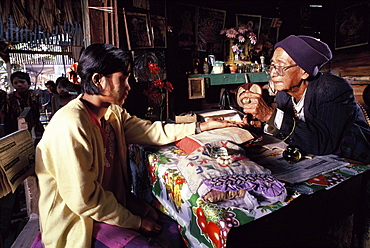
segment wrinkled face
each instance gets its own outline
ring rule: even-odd
[[[277,67],[286,67],[283,71],[283,75],[279,75],[275,70],[271,70],[271,78],[274,84],[275,90],[280,91],[287,91],[288,93],[294,90],[295,87],[300,85],[302,78],[309,76],[304,72],[305,71],[298,66],[287,67],[295,64],[296,64],[292,58],[285,52],[286,51],[279,46],[274,52],[273,56],[271,60],[271,65],[275,65]]]
[[[128,96],[128,92],[131,90],[130,86],[128,82],[129,75],[125,75],[121,72],[116,72],[106,76],[103,76],[101,81],[101,85],[103,89],[102,95],[105,101],[111,103],[111,104],[122,105],[127,97]]]
[[[21,93],[22,93],[28,90],[30,86],[27,81],[27,80],[16,77],[14,77],[12,82],[13,86],[15,89],[17,91]]]

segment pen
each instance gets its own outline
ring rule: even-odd
[[[236,111],[238,114],[242,116],[243,119],[245,116],[245,114],[237,109],[231,106],[230,107],[231,109]]]

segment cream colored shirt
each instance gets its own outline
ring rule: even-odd
[[[141,223],[141,218],[135,215],[119,204],[112,193],[103,189],[101,185],[104,172],[104,146],[99,127],[93,124],[85,106],[80,99],[81,95],[73,100],[54,115],[36,149],[36,172],[39,182],[40,196],[39,200],[40,220],[43,244],[47,247],[91,247],[93,220],[117,226],[139,230]],[[125,178],[121,179],[128,183],[127,154],[127,143],[163,145],[193,134],[195,130],[195,124],[164,124],[160,122],[152,122],[132,116],[119,106],[111,105],[104,117],[113,127],[117,136],[118,156],[122,163]]]

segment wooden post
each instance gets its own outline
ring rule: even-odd
[[[165,105],[166,111],[166,118],[169,118],[169,94],[167,89],[166,91],[166,95],[165,96],[166,100],[165,104],[167,105]]]

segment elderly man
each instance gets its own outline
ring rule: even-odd
[[[267,105],[260,95],[247,90],[241,97],[244,101],[243,111],[252,115],[256,119],[262,122],[265,133],[269,133],[304,152],[317,155],[330,154],[336,154],[343,157],[370,163],[370,130],[368,118],[359,105],[356,103],[351,85],[345,80],[330,73],[319,72],[320,68],[332,58],[332,53],[327,44],[309,36],[299,36],[291,35],[276,44],[270,67],[271,78],[276,95],[277,108],[273,108]]]

